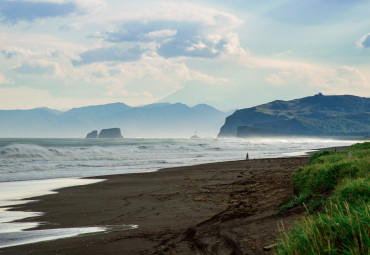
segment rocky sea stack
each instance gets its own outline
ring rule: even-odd
[[[102,129],[98,136],[98,132],[97,130],[91,131],[91,132],[87,134],[86,138],[88,139],[93,138],[123,138],[120,128],[111,128],[109,129]]]
[[[120,128],[113,128],[109,129],[105,129],[101,130],[101,131],[98,136],[98,138],[123,138],[123,136],[122,136]]]
[[[98,131],[96,130],[93,131],[87,134],[86,138],[97,138],[98,136]]]

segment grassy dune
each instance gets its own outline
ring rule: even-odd
[[[370,142],[366,143],[356,144],[341,152],[324,151],[313,154],[310,160],[310,165],[298,169],[292,180],[297,195],[286,205],[282,207],[282,211],[295,206],[305,206],[308,212],[305,218],[298,222],[293,230],[282,233],[275,254],[370,254],[370,154]]]

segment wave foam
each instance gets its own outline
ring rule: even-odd
[[[47,158],[57,156],[63,156],[63,153],[57,149],[53,148],[47,148],[36,145],[30,144],[14,144],[6,146],[4,148],[0,149],[0,153],[3,157],[14,158]]]
[[[88,176],[97,176],[109,174],[118,174],[136,172],[154,171],[161,168],[206,163],[220,161],[244,159],[247,151],[251,158],[279,157],[289,155],[288,153],[295,153],[319,148],[353,144],[355,141],[342,141],[326,139],[317,139],[303,138],[295,139],[289,138],[269,139],[202,139],[198,140],[180,139],[131,139],[113,140],[63,139],[35,139],[31,141],[26,139],[19,139],[9,143],[0,140],[0,182],[8,181]]]

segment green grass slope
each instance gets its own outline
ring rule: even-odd
[[[356,144],[345,150],[337,153],[326,151],[318,152],[312,155],[309,165],[298,169],[292,180],[296,195],[289,203],[282,208],[283,210],[290,207],[304,205],[308,210],[306,217],[296,224],[295,229],[282,233],[275,254],[370,254],[370,142],[360,144]]]

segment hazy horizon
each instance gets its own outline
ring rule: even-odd
[[[78,107],[66,108],[52,108],[47,106],[43,106],[32,108],[27,108],[21,109],[23,108],[5,109],[0,109],[1,110],[27,110],[38,109],[47,108],[51,110],[56,110],[61,112],[65,112],[70,110],[78,108],[82,108],[92,106],[98,106],[116,104],[124,104],[130,107],[135,108],[144,107],[158,104],[158,105],[167,103],[172,105],[175,104],[183,104],[189,107],[190,108],[194,107],[198,105],[202,105],[202,103],[193,105],[188,104],[180,102],[171,103],[167,102],[156,102],[148,104],[136,105],[131,105],[127,104],[124,102],[112,102],[104,104],[88,105],[82,105]],[[227,112],[231,110],[223,110],[208,104],[206,104],[218,110],[218,111]]]
[[[147,104],[133,105],[128,104],[124,102],[113,101],[104,104],[100,104],[84,105],[68,108],[53,108],[46,105],[45,106],[41,106],[30,108],[20,108],[4,109],[0,109],[0,111],[3,110],[29,110],[47,108],[51,110],[56,110],[62,112],[66,112],[73,109],[78,108],[82,108],[92,106],[98,106],[116,104],[124,104],[130,107],[135,108],[143,107],[151,105],[170,104],[183,104],[190,108],[192,108],[198,105],[204,105],[202,104],[208,105],[214,108],[219,111],[226,113],[231,113],[236,110],[248,108],[253,107],[258,105],[250,105],[244,107],[236,108],[231,108],[221,109],[211,104],[203,103],[199,103],[193,104],[181,102],[174,102],[172,103],[168,102],[164,102],[160,101]],[[369,98],[368,96],[364,96],[352,94],[342,94],[345,95],[349,95],[361,97]],[[342,96],[340,95],[330,94],[325,94],[325,96]],[[272,101],[267,101],[265,102],[261,102],[259,105],[265,104],[270,102]],[[313,93],[312,95],[307,95],[302,98],[306,97],[313,96]],[[282,99],[276,98],[272,100],[273,101],[278,100]],[[299,98],[292,98],[292,100],[297,99]],[[284,101],[290,101],[287,99],[285,100],[281,100]],[[322,92],[318,92],[317,94]]]
[[[22,137],[39,138],[43,137],[54,138],[84,138],[87,134],[93,130],[99,130],[113,128],[120,128],[124,137],[172,138],[176,138],[180,137],[187,138],[191,137],[196,132],[203,137],[216,137],[228,114],[206,105],[198,105],[193,107],[189,107],[184,104],[160,104],[148,105],[140,107],[132,107],[119,103],[112,104],[74,108],[70,110],[62,112],[42,107],[31,110],[0,110],[0,119],[4,120],[0,124],[1,137]]]

